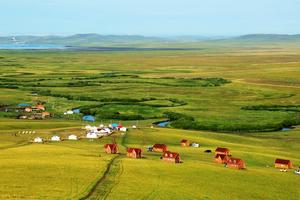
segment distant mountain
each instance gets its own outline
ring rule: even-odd
[[[300,41],[300,34],[293,35],[283,34],[251,34],[247,35],[243,35],[238,37],[233,38],[234,40],[251,41]]]

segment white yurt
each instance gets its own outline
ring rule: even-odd
[[[192,145],[190,146],[197,148],[199,148],[200,145],[197,143],[192,143]]]
[[[78,140],[77,136],[72,134],[73,135],[69,135],[68,137],[68,140]]]
[[[52,136],[50,140],[53,141],[61,141],[60,137],[58,136]]]
[[[98,137],[98,135],[94,132],[89,132],[86,134],[86,138],[93,139],[99,138]]]
[[[127,131],[127,128],[126,127],[122,127],[121,126],[120,131],[125,132]]]
[[[132,128],[135,128],[133,129],[137,128],[136,125],[133,125]]]
[[[71,110],[69,110],[65,113],[69,115],[73,114],[75,113]]]
[[[104,126],[105,125],[101,124],[100,123],[99,128],[104,128]]]
[[[34,143],[42,143],[43,141],[43,139],[39,137],[35,137],[37,138],[34,138]]]

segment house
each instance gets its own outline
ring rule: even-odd
[[[220,147],[217,147],[215,151],[215,155],[219,154],[222,155],[229,155],[229,149]]]
[[[37,138],[34,138],[34,143],[42,143],[43,141],[43,139],[39,137],[35,137]]]
[[[68,140],[78,140],[77,136],[75,135],[69,135],[68,138]]]
[[[123,132],[126,132],[127,130],[127,128],[125,127],[121,127],[119,130]]]
[[[276,159],[275,162],[275,168],[286,169],[290,169],[294,166],[292,166],[292,162],[290,160],[280,159]]]
[[[188,140],[184,139],[183,140],[182,139],[180,143],[182,147],[186,147],[190,146],[190,144]]]
[[[39,105],[35,106],[35,110],[42,111],[46,110],[45,106],[41,104],[37,104]]]
[[[52,136],[50,140],[53,141],[61,141],[60,137],[58,136]]]
[[[98,135],[94,132],[89,132],[86,134],[86,138],[93,139],[97,139],[98,137]]]
[[[50,117],[50,113],[48,112],[43,112],[41,113],[42,117],[43,118]]]
[[[162,160],[169,162],[178,163],[180,163],[180,158],[179,153],[167,151],[165,152],[164,152],[162,156]]]
[[[82,119],[85,121],[94,122],[95,122],[95,120],[94,116],[89,115],[85,115],[85,117],[84,115]]]
[[[32,112],[32,108],[30,107],[25,107],[24,111],[27,112]]]
[[[167,146],[164,144],[154,144],[153,147],[152,151],[155,152],[163,152],[167,151]]]
[[[242,160],[238,158],[230,158],[227,162],[227,166],[228,168],[239,169],[245,169],[246,167],[245,162]]]
[[[111,154],[117,154],[118,153],[118,149],[117,144],[105,144],[104,147],[106,153]]]
[[[134,158],[141,158],[142,157],[141,154],[142,150],[138,148],[128,148],[127,151],[127,157]]]
[[[229,156],[221,154],[216,154],[218,155],[215,155],[214,161],[217,163],[222,164],[226,164],[230,158]]]

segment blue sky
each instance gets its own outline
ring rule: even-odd
[[[102,34],[127,34],[163,36],[180,35],[209,35],[220,36],[237,35],[253,33],[276,33],[295,34],[300,33],[300,0],[0,0],[0,35],[23,34],[38,34],[42,35],[53,34],[97,33]]]

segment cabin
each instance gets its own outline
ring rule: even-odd
[[[290,169],[294,166],[292,166],[292,162],[290,160],[280,159],[276,159],[275,162],[275,168],[284,169]]]
[[[154,152],[163,152],[167,151],[167,146],[164,144],[154,144],[152,150]]]
[[[53,141],[61,141],[60,137],[58,136],[52,136],[50,140]]]
[[[217,163],[222,164],[226,164],[230,158],[229,156],[221,154],[216,154],[218,155],[215,155],[214,161]]]
[[[39,137],[35,137],[37,138],[34,138],[34,143],[42,143],[43,141],[43,139]]]
[[[229,153],[229,149],[220,147],[217,147],[215,151],[215,155],[219,154],[222,155],[227,155],[228,157]]]
[[[162,160],[169,162],[176,163],[180,163],[180,157],[179,153],[167,151],[165,152],[164,152],[162,156]]]
[[[142,150],[138,148],[128,148],[127,151],[127,157],[134,158],[141,158],[142,157],[141,154]]]
[[[117,154],[118,153],[118,149],[117,144],[105,144],[104,147],[106,153],[111,154]]]
[[[242,160],[238,158],[230,158],[227,162],[227,166],[228,168],[237,169],[245,169],[246,167],[245,162]]]
[[[78,140],[77,136],[75,135],[69,135],[68,138],[68,140]]]
[[[190,146],[190,144],[188,140],[184,139],[183,140],[182,139],[180,143],[182,147],[186,147]]]

